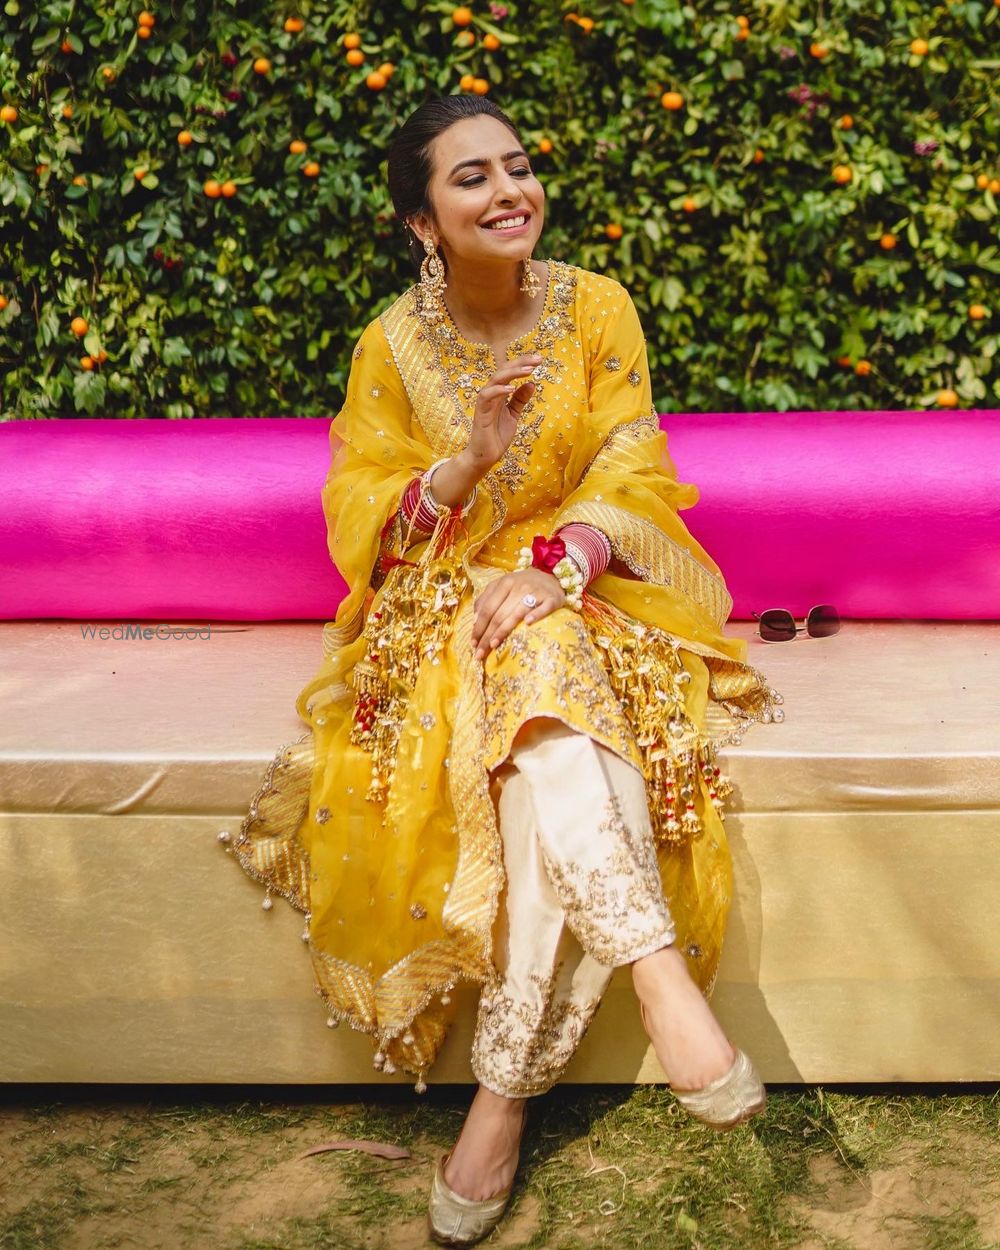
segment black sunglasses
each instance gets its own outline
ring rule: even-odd
[[[761,614],[752,611],[752,615],[759,623],[759,635],[766,642],[781,642],[795,639],[798,633],[805,631],[812,637],[829,637],[840,631],[840,618],[835,606],[828,604],[813,606],[807,615],[804,626],[796,626],[795,619],[789,611],[782,609],[770,609]]]

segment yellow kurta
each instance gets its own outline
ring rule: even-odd
[[[748,723],[781,718],[778,695],[746,660],[746,642],[722,634],[733,604],[720,570],[677,515],[700,497],[696,485],[678,482],[652,400],[645,341],[632,299],[617,280],[550,259],[543,305],[534,328],[509,346],[509,358],[536,350],[543,358],[511,448],[483,479],[470,514],[407,546],[397,506],[409,479],[467,444],[477,393],[498,366],[488,346],[465,341],[445,311],[436,319],[418,283],[366,327],[356,347],[344,406],[331,425],[332,465],[323,494],[331,555],[350,588],[324,635],[325,662],[295,704],[309,731],[273,759],[233,847],[245,869],[306,913],[308,949],[329,1016],[372,1034],[381,1057],[422,1076],[433,1061],[455,1009],[449,991],[461,978],[493,986],[492,929],[506,866],[489,787],[491,770],[503,762],[520,725],[533,716],[555,716],[644,771],[664,890],[693,974],[707,994],[714,984],[731,897],[731,864],[722,821],[731,788],[713,760],[717,748],[739,740]],[[563,607],[528,625],[520,623],[497,650],[476,661],[471,640],[474,599],[489,580],[515,567],[520,547],[574,520],[602,529],[612,543],[614,562],[585,592],[582,613]]]

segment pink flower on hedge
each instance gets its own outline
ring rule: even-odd
[[[781,45],[778,49],[778,54],[781,59],[784,60],[790,59],[796,55],[796,51],[794,48],[787,45]]]
[[[800,103],[807,103],[813,96],[812,89],[807,85],[803,84],[795,88],[790,89],[788,92],[789,97]]]
[[[939,145],[936,141],[931,140],[914,141],[913,148],[915,154],[922,156],[927,155],[935,151]]]
[[[225,98],[230,101],[235,102],[239,101],[242,97],[242,92],[238,90],[234,89],[226,92],[225,94]]]
[[[492,17],[496,20],[501,20],[508,15],[508,8],[504,5],[491,2],[489,6]]]
[[[223,65],[229,68],[232,68],[236,66],[238,62],[238,58],[230,52],[225,52],[220,58]]]

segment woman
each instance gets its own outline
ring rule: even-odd
[[[324,634],[325,663],[295,703],[310,731],[273,759],[233,848],[248,872],[306,914],[305,938],[331,1026],[343,1020],[373,1036],[376,1069],[413,1071],[419,1091],[454,1014],[453,987],[463,979],[482,985],[471,1061],[479,1086],[455,1149],[437,1165],[429,1202],[432,1233],[447,1244],[471,1245],[495,1226],[511,1192],[528,1098],[557,1081],[596,1011],[614,968],[629,963],[646,1028],[678,1101],[705,1122],[726,1129],[763,1109],[767,1095],[749,1058],[730,1044],[706,1002],[715,980],[731,895],[731,866],[721,809],[732,788],[714,764],[714,753],[754,721],[781,719],[780,697],[746,661],[746,643],[721,633],[733,604],[718,568],[677,516],[699,498],[696,486],[678,483],[652,400],[644,340],[633,302],[618,281],[559,261],[530,259],[543,228],[545,197],[514,126],[491,100],[464,94],[428,101],[403,124],[388,153],[389,188],[421,279],[365,328],[355,348],[345,404],[331,426],[332,466],[322,494],[331,554],[349,590]]]

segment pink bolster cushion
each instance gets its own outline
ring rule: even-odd
[[[91,419],[0,424],[0,619],[331,620],[346,587],[329,560],[320,493],[330,463],[329,419],[238,419],[124,421]],[[680,514],[690,531],[720,565],[734,600],[733,620],[773,607],[787,607],[800,618],[816,603],[829,602],[851,618],[998,619],[1000,613],[1000,411],[669,414],[660,418],[680,480],[698,485],[700,502]]]

